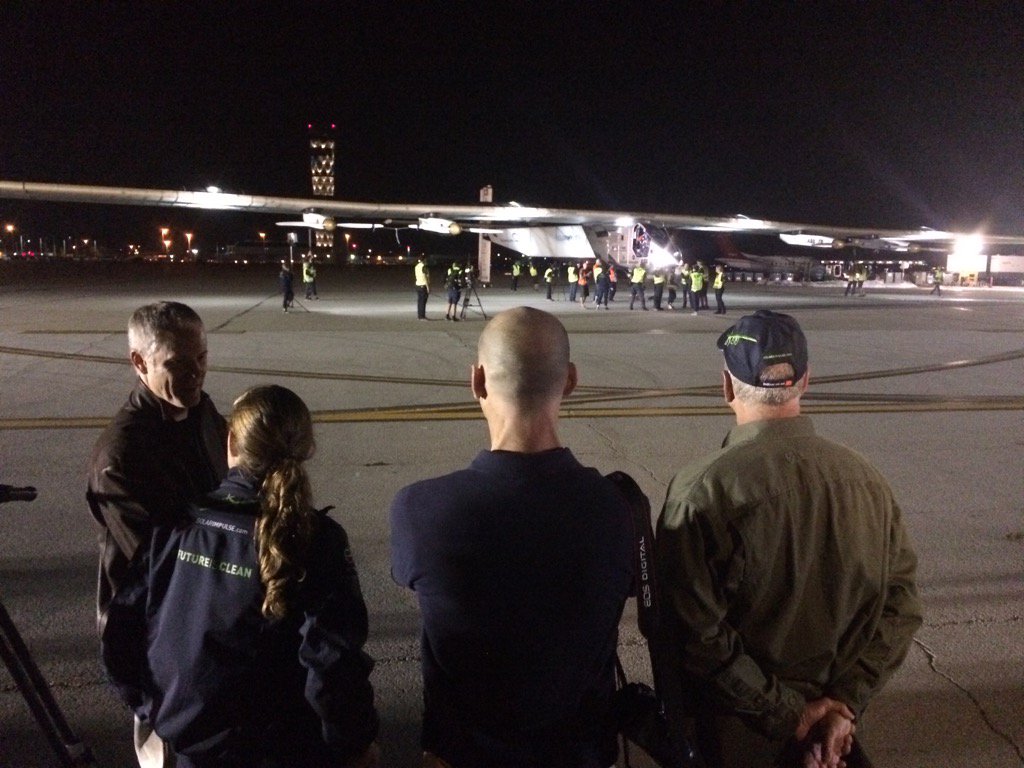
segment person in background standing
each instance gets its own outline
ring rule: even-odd
[[[653,303],[656,311],[663,311],[662,302],[666,281],[665,271],[661,269],[654,271],[653,280],[654,291],[653,296]]]
[[[549,264],[544,273],[544,279],[546,286],[546,299],[553,302],[553,287],[555,279],[555,270],[553,264]]]
[[[667,305],[667,309],[671,310],[675,310],[674,303],[676,301],[677,295],[678,275],[680,271],[679,265],[677,265],[668,270],[668,282]]]
[[[584,308],[589,295],[590,265],[586,261],[581,264],[579,271],[578,284],[579,289],[578,294],[580,306]]]
[[[716,299],[716,309],[715,314],[726,314],[726,309],[723,297],[725,286],[725,278],[724,267],[721,265],[716,265],[716,273],[713,285]]]
[[[594,269],[596,288],[595,305],[598,309],[603,305],[606,310],[608,309],[609,294],[610,286],[610,273],[614,270],[610,265],[606,265],[599,260],[595,264]]]
[[[462,267],[458,262],[453,262],[447,271],[445,283],[447,292],[448,305],[446,311],[446,320],[458,322],[458,313],[459,303],[464,282]]]
[[[630,278],[631,290],[631,299],[629,309],[633,311],[635,302],[639,296],[643,311],[647,311],[645,291],[645,283],[647,272],[646,268],[642,262],[638,262],[634,267]]]
[[[701,296],[705,289],[704,281],[705,277],[704,273],[700,267],[699,261],[697,266],[690,271],[690,302],[693,315],[697,315],[701,308]]]
[[[308,300],[314,299],[318,300],[318,296],[316,286],[316,279],[317,269],[314,263],[314,258],[312,254],[302,263],[302,275],[305,292],[305,298]]]
[[[568,299],[571,302],[575,303],[578,290],[578,270],[574,263],[570,263],[567,268],[567,281],[569,289]]]
[[[429,268],[427,267],[425,255],[420,255],[414,268],[415,283],[417,295],[417,318],[420,320],[426,320],[426,307],[429,296]]]
[[[279,285],[282,295],[282,299],[283,311],[287,313],[292,306],[294,301],[293,278],[291,267],[286,261],[281,261],[281,270],[279,273]]]

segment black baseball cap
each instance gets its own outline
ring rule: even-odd
[[[806,338],[797,321],[791,316],[767,310],[760,310],[751,315],[745,316],[720,336],[716,345],[723,351],[727,368],[734,377],[747,384],[758,387],[790,387],[799,382],[807,371],[808,354]],[[790,363],[795,371],[792,379],[764,382],[760,379],[763,368],[780,363]]]

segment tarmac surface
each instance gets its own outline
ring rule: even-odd
[[[209,333],[210,367],[205,387],[223,412],[237,393],[257,382],[277,382],[296,390],[315,412],[318,451],[310,465],[315,495],[349,530],[368,605],[385,766],[417,766],[420,699],[418,617],[414,596],[394,585],[389,576],[387,508],[394,493],[408,482],[462,468],[488,443],[486,429],[467,386],[482,317],[522,303],[555,312],[568,328],[582,386],[563,408],[562,439],[586,465],[633,474],[658,509],[677,468],[717,448],[732,422],[719,392],[721,359],[714,340],[739,315],[765,306],[797,316],[809,338],[812,385],[804,406],[821,434],[857,449],[884,472],[895,489],[919,557],[919,585],[927,614],[906,662],[865,713],[858,736],[880,768],[1004,768],[1024,763],[1024,289],[944,289],[940,298],[918,288],[867,284],[866,297],[843,297],[843,285],[727,284],[728,315],[630,311],[622,291],[608,312],[582,308],[525,287],[513,294],[505,278],[473,299],[463,323],[445,321],[439,280],[428,305],[429,322],[416,321],[411,268],[321,268],[318,301],[299,300],[293,312],[282,313],[274,267],[133,264],[27,265],[0,263],[0,483],[37,486],[38,500],[0,507],[0,594],[73,728],[92,749],[100,766],[132,766],[130,715],[105,684],[98,663],[94,621],[96,530],[84,500],[86,463],[99,430],[122,404],[134,380],[126,358],[125,324],[133,308],[163,298],[188,302],[203,316]],[[0,765],[27,768],[58,765],[6,670],[0,668]],[[620,628],[620,650],[632,678],[649,676],[632,604]]]

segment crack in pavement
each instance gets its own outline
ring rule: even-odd
[[[1024,765],[1024,752],[1011,735],[1005,732],[995,725],[985,708],[979,700],[968,688],[961,684],[949,674],[939,669],[936,664],[938,655],[932,648],[915,636],[914,643],[921,648],[927,658],[930,669],[963,693],[974,705],[983,721],[991,732],[1007,743],[1016,754],[1022,765]]]

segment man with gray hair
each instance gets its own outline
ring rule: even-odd
[[[148,550],[155,524],[171,524],[186,511],[188,500],[216,488],[226,472],[226,424],[203,389],[207,365],[206,333],[200,317],[186,304],[165,301],[139,307],[131,316],[128,328],[129,358],[138,379],[125,404],[97,440],[91,459],[86,498],[93,516],[101,526],[97,604],[98,627],[101,639],[111,632],[132,631],[110,612],[111,600],[124,583],[135,558]],[[136,752],[143,767],[164,765],[164,746],[145,722],[136,721]]]
[[[472,366],[471,388],[487,422],[491,449],[480,452],[468,469],[407,486],[396,495],[390,511],[393,579],[416,592],[422,617],[423,725],[424,767],[608,768],[617,758],[616,733],[610,717],[618,625],[632,582],[632,531],[629,507],[617,488],[595,469],[584,467],[560,441],[557,428],[561,402],[577,385],[565,327],[551,314],[522,306],[502,313],[490,321],[479,338],[477,363]]]
[[[700,753],[712,768],[854,765],[854,722],[904,658],[923,618],[915,584],[916,560],[892,492],[882,475],[854,451],[817,436],[808,417],[800,415],[800,400],[808,385],[807,341],[795,318],[763,309],[743,318],[717,341],[724,354],[723,391],[737,421],[717,453],[680,471],[671,482],[658,524],[655,553],[674,676],[691,699],[689,716]]]

